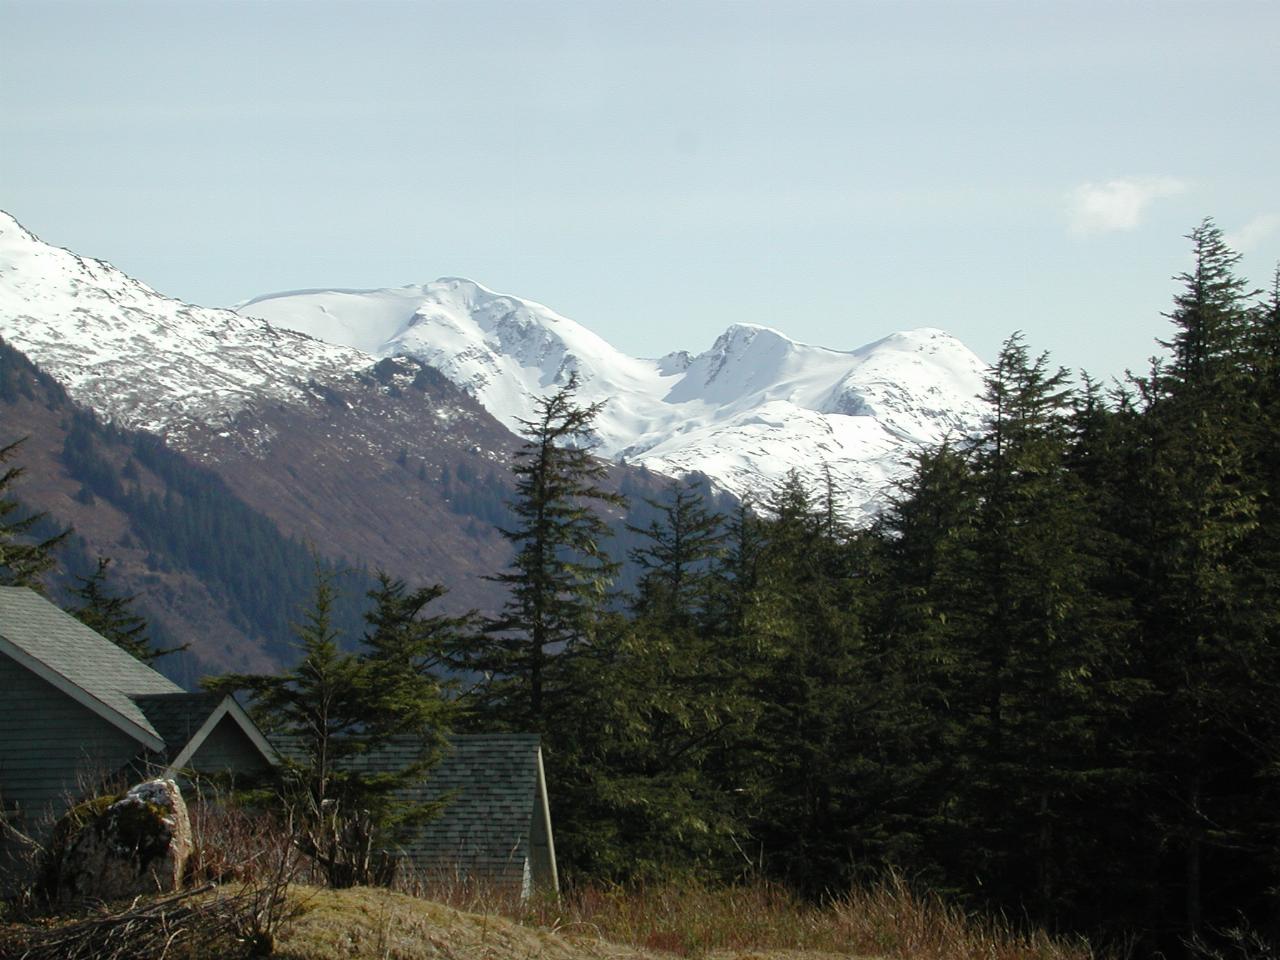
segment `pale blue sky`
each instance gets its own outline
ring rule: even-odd
[[[1245,247],[1244,273],[1261,286],[1280,257],[1280,2],[732,2],[187,2],[80,2],[0,0],[0,204],[45,240],[109,260],[169,295],[217,306],[273,291],[318,286],[392,286],[456,274],[548,304],[637,355],[704,349],[732,321],[770,324],[801,340],[849,349],[901,328],[931,324],[953,331],[987,359],[1014,328],[1060,363],[1106,376],[1146,364],[1188,252],[1182,236],[1208,214]]]

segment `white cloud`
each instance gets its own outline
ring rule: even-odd
[[[1073,229],[1081,234],[1131,230],[1137,227],[1148,206],[1155,200],[1176,195],[1185,191],[1187,186],[1184,181],[1171,177],[1113,179],[1102,183],[1085,183],[1074,189],[1069,196],[1069,211]]]
[[[1272,214],[1265,214],[1254,217],[1239,229],[1224,237],[1229,246],[1238,251],[1245,252],[1255,247],[1274,233],[1280,226],[1280,215]]]

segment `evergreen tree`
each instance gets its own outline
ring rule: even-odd
[[[106,586],[111,559],[99,557],[95,571],[87,576],[76,576],[77,585],[69,591],[78,601],[68,612],[100,635],[108,639],[144,663],[151,664],[161,657],[189,649],[189,644],[156,650],[147,634],[148,626],[146,619],[134,612],[133,605],[137,595],[113,594]]]
[[[381,853],[398,838],[404,828],[434,815],[439,805],[406,802],[398,794],[406,785],[417,782],[438,759],[455,708],[444,697],[446,685],[432,672],[458,620],[421,616],[425,606],[443,592],[436,586],[409,592],[403,583],[380,573],[377,588],[369,594],[375,605],[367,617],[366,649],[356,653],[342,652],[333,619],[336,596],[333,577],[317,563],[313,602],[296,628],[299,659],[292,669],[277,675],[229,675],[207,682],[212,689],[250,692],[255,720],[280,743],[285,760],[282,797],[297,825],[300,845],[324,867],[329,882],[335,886],[386,881],[388,862]],[[380,750],[393,739],[418,745],[408,760],[393,768],[378,758]]]
[[[815,893],[848,883],[855,818],[848,809],[865,740],[862,726],[864,685],[859,553],[843,528],[828,529],[825,510],[814,504],[800,476],[793,470],[770,498],[757,584],[746,616],[747,642],[766,657],[758,683],[762,714],[756,726],[756,758],[764,780],[755,787],[760,799],[755,831],[777,873],[796,887]]]
[[[1230,722],[1257,775],[1256,805],[1249,815],[1256,860],[1263,865],[1257,885],[1280,890],[1280,803],[1280,264],[1265,299],[1252,315],[1252,358],[1249,394],[1255,399],[1254,421],[1249,438],[1251,474],[1255,477],[1259,500],[1257,523],[1246,544],[1248,593],[1254,608],[1250,621],[1252,657],[1246,668],[1247,685],[1232,696]]]
[[[1074,896],[1091,894],[1065,885],[1074,872],[1066,867],[1079,848],[1079,814],[1085,796],[1105,779],[1096,743],[1104,717],[1102,688],[1108,645],[1091,585],[1093,578],[1088,535],[1094,524],[1080,484],[1067,470],[1072,395],[1065,369],[1052,370],[1045,355],[1032,360],[1019,334],[1007,340],[986,381],[985,397],[992,413],[971,454],[976,496],[971,554],[974,564],[955,595],[967,624],[961,694],[973,723],[970,733],[972,771],[966,792],[970,825],[971,869],[996,891],[1046,912],[1068,910]]]
[[[720,557],[713,569],[711,614],[708,618],[708,629],[723,638],[746,638],[749,633],[746,620],[755,592],[760,584],[760,563],[764,547],[764,525],[750,498],[743,498],[725,524],[725,538]]]
[[[428,765],[435,761],[457,719],[457,701],[452,695],[457,681],[445,679],[451,657],[465,643],[473,621],[472,615],[457,617],[425,614],[428,606],[448,592],[439,583],[410,590],[404,581],[378,570],[375,587],[367,595],[373,606],[364,614],[367,625],[360,657],[364,672],[367,742],[374,749],[391,739],[409,734],[424,739],[433,749],[421,758]],[[405,779],[416,779],[419,771],[404,771]]]
[[[725,537],[720,517],[707,508],[704,499],[694,485],[674,481],[663,501],[647,500],[660,516],[644,527],[628,526],[629,530],[644,537],[644,542],[629,552],[629,558],[642,572],[633,609],[638,616],[655,619],[666,626],[689,627],[708,613],[714,588],[714,563],[720,557]]]
[[[666,632],[647,621],[630,623],[620,616],[609,616],[562,667],[565,680],[575,692],[558,713],[555,727],[549,731],[549,774],[557,785],[557,850],[568,876],[620,882],[643,880],[670,881],[676,874],[721,875],[735,855],[734,841],[744,830],[734,791],[715,775],[716,760],[739,717],[731,669],[704,643],[689,643],[691,634]]]
[[[501,533],[516,549],[510,570],[490,578],[507,586],[510,594],[501,615],[488,623],[484,641],[467,657],[467,665],[491,679],[485,694],[490,708],[517,729],[543,730],[549,706],[561,693],[550,673],[556,657],[570,651],[592,634],[607,589],[619,567],[603,549],[611,530],[594,505],[623,506],[623,498],[602,488],[606,465],[593,456],[592,424],[604,404],[576,405],[577,379],[573,376],[561,390],[538,401],[536,419],[522,422],[524,442],[516,454],[512,528],[501,528]]]
[[[1259,640],[1267,634],[1249,588],[1248,541],[1258,525],[1260,490],[1250,468],[1249,289],[1234,271],[1240,257],[1228,248],[1218,228],[1207,219],[1189,235],[1193,248],[1194,268],[1178,278],[1182,285],[1169,316],[1176,333],[1165,345],[1172,356],[1137,384],[1145,404],[1139,546],[1144,563],[1135,604],[1142,631],[1143,669],[1153,693],[1138,721],[1155,818],[1151,872],[1163,878],[1167,896],[1180,894],[1182,930],[1191,937],[1199,934],[1205,916],[1205,892],[1213,892],[1219,912],[1230,908],[1230,867],[1207,886],[1204,873],[1206,850],[1220,863],[1230,864],[1247,833],[1240,811],[1250,773],[1241,764],[1241,744],[1233,723],[1225,722],[1223,710],[1250,689],[1248,667],[1259,660]]]
[[[867,722],[878,734],[873,767],[865,777],[869,814],[864,824],[864,855],[874,863],[891,864],[943,882],[947,867],[960,862],[969,850],[957,809],[957,787],[970,775],[966,761],[969,723],[951,704],[962,684],[961,634],[970,627],[955,599],[958,585],[967,581],[972,565],[976,489],[966,458],[950,443],[916,454],[911,471],[870,533],[873,549],[866,647],[876,693]]]
[[[692,483],[673,484],[666,501],[648,501],[659,514],[648,526],[630,528],[644,538],[630,554],[643,572],[629,622],[614,616],[565,664],[567,685],[576,692],[553,733],[562,807],[571,826],[559,834],[569,869],[615,880],[661,877],[673,870],[718,871],[731,856],[733,836],[743,828],[733,811],[731,792],[709,767],[753,705],[746,703],[736,676],[741,667],[703,626],[712,590],[712,562],[717,559],[722,538],[720,524]]]

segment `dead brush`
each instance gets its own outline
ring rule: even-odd
[[[232,796],[206,788],[198,789],[188,807],[192,832],[193,850],[187,867],[189,882],[249,882],[278,873],[282,864],[287,863],[292,882],[313,883],[319,877],[315,865],[299,853],[293,826],[289,820],[267,810],[240,802]]]
[[[0,927],[0,960],[200,960],[204,958],[267,957],[273,952],[279,927],[294,916],[298,908],[290,903],[287,864],[277,864],[274,873],[262,873],[228,891],[220,891],[213,882],[165,896],[138,898],[126,905],[101,905],[94,911],[71,920]]]
[[[217,795],[194,797],[189,809],[194,847],[187,869],[187,890],[158,897],[139,898],[128,904],[100,904],[94,911],[71,918],[45,918],[39,922],[13,923],[0,928],[0,960],[183,960],[210,957],[250,957],[270,955],[281,927],[298,914],[300,907],[290,895],[291,887],[309,874],[309,865],[297,850],[289,825],[270,815]]]
[[[453,872],[442,870],[426,872],[402,864],[390,884],[391,889],[422,899],[440,903],[464,912],[478,914],[499,915],[519,920],[524,919],[528,908],[528,901],[522,898],[519,889],[511,885],[496,884],[459,871]]]

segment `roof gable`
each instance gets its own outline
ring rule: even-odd
[[[154,693],[131,696],[166,745],[166,759],[172,760],[177,754],[204,726],[226,695],[206,692],[181,692],[177,693]]]
[[[0,651],[13,659],[152,750],[164,750],[164,739],[132,697],[139,694],[181,693],[183,689],[28,588],[0,586]]]
[[[279,759],[275,750],[239,704],[231,695],[205,692],[197,693],[180,692],[169,694],[149,694],[132,697],[159,733],[166,745],[166,758],[170,772],[187,766],[208,737],[224,718],[229,718],[242,732],[267,763],[274,765]]]

